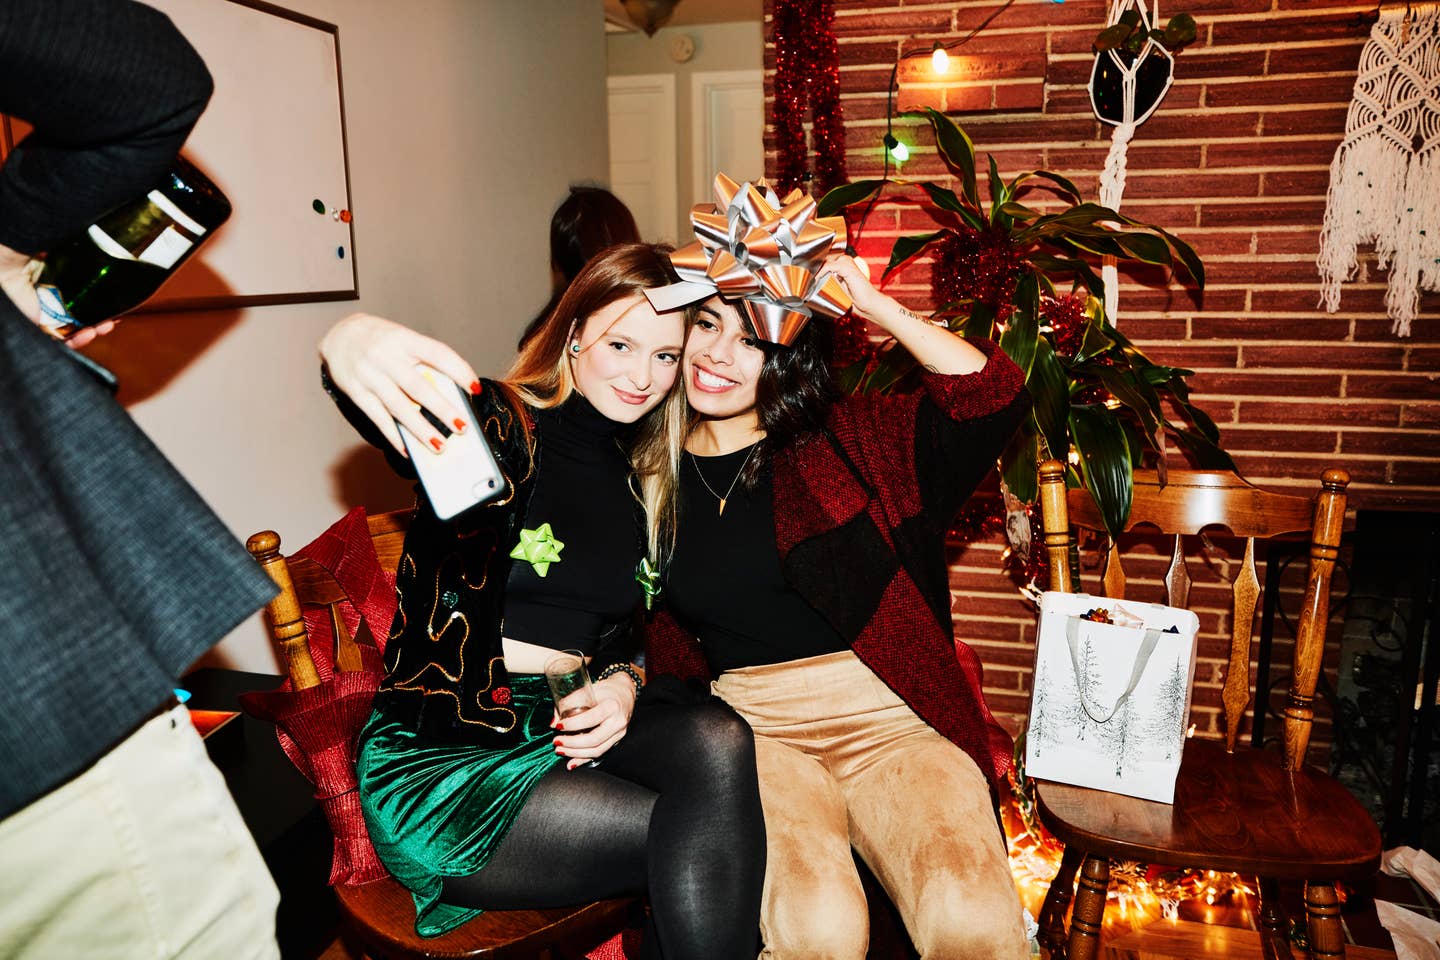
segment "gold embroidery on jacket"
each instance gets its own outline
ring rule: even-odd
[[[472,545],[467,544],[466,554],[484,553],[480,582],[473,583],[460,552],[450,552],[436,568],[425,629],[431,642],[438,642],[458,619],[464,632],[457,643],[458,671],[453,674],[438,662],[428,661],[407,678],[388,678],[386,685],[389,689],[419,692],[427,696],[444,695],[455,701],[456,719],[466,725],[483,726],[502,733],[510,732],[518,724],[518,715],[508,708],[483,704],[479,699],[494,689],[496,666],[503,664],[503,655],[489,658],[485,688],[475,692],[475,705],[482,715],[501,714],[508,720],[503,726],[469,718],[464,715],[465,704],[456,690],[430,686],[420,679],[432,668],[448,681],[458,685],[465,674],[466,647],[471,636],[469,618],[458,610],[452,610],[437,631],[435,617],[440,605],[442,573],[448,563],[459,562],[459,582],[472,591],[483,590],[488,582],[489,562],[498,544],[498,535],[492,527],[482,525],[473,530],[452,532],[458,540],[469,540],[484,531],[491,535],[492,541],[487,550],[476,551]],[[516,416],[508,404],[502,402],[485,420],[483,429],[504,444],[514,426]],[[402,587],[397,576],[397,620],[389,639],[397,639],[404,633],[409,621],[404,606],[408,594],[414,599],[408,585]],[[497,507],[512,503],[518,486],[502,463],[499,468],[507,486],[506,498],[490,503],[487,507]],[[418,568],[411,556],[407,552],[402,557],[400,568],[409,580],[417,576]],[[534,448],[532,443],[527,449],[526,472],[519,482],[529,482],[535,471]]]

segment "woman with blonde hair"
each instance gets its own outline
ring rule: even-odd
[[[537,908],[572,904],[628,893],[649,892],[654,933],[646,942],[663,957],[752,957],[765,855],[750,729],[722,703],[653,703],[642,693],[643,673],[628,660],[631,621],[643,594],[635,573],[656,543],[657,524],[644,519],[666,515],[665,484],[636,494],[628,452],[671,460],[684,400],[672,392],[684,333],[684,314],[653,310],[642,294],[673,279],[661,248],[629,243],[606,251],[585,267],[501,381],[484,381],[450,348],[382,318],[358,314],[340,322],[322,341],[327,387],[360,433],[385,450],[396,469],[413,477],[395,422],[438,451],[465,420],[415,366],[422,363],[468,387],[472,411],[503,471],[509,493],[446,521],[437,519],[421,487],[397,577],[399,605],[386,650],[386,673],[356,763],[365,818],[381,860],[416,897],[418,932],[438,936],[483,909]],[[574,648],[589,658],[597,706],[562,720],[556,717],[541,670],[557,650]]]

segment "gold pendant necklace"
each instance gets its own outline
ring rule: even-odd
[[[692,453],[688,451],[697,475],[705,487],[719,502],[719,517],[723,515],[728,499],[745,468],[758,445],[758,440],[751,448],[744,459],[723,496],[717,493],[704,476],[699,466],[697,457]]]

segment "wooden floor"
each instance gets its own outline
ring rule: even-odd
[[[1239,960],[1261,960],[1259,934],[1251,928],[1255,920],[1250,908],[1217,905],[1211,908],[1190,900],[1180,905],[1180,918],[1174,921],[1160,919],[1140,929],[1106,940],[1100,951],[1100,960],[1209,960],[1213,958],[1235,958]],[[1343,915],[1347,934],[1346,957],[1350,960],[1394,960],[1396,954],[1390,949],[1378,946],[1391,940],[1375,918],[1373,904],[1362,903],[1359,908],[1346,910]],[[1374,895],[1440,920],[1440,907],[1412,880],[1379,875]],[[362,960],[336,940],[315,960]],[[1303,907],[1298,902],[1286,904],[1291,916],[1303,916]],[[1304,952],[1295,948],[1296,960],[1304,960]]]
[[[1182,920],[1176,921],[1160,920],[1147,927],[1124,936],[1101,949],[1101,960],[1202,960],[1206,958],[1235,958],[1239,960],[1258,960],[1262,957],[1259,934],[1255,931]],[[1394,960],[1396,954],[1390,950],[1349,944],[1345,947],[1347,960]],[[1304,954],[1297,951],[1297,960]]]
[[[1178,920],[1157,920],[1147,926],[1103,941],[1099,956],[1105,960],[1200,960],[1219,957],[1260,960],[1262,956],[1252,903],[1205,905],[1195,900],[1180,903]],[[1394,960],[1389,933],[1377,922],[1373,902],[1367,897],[1357,897],[1341,912],[1346,934],[1346,957],[1350,960]],[[1411,878],[1378,875],[1373,879],[1373,896],[1399,905],[1440,921],[1440,906]],[[1291,918],[1304,916],[1297,886],[1288,884],[1283,890],[1282,905]],[[1305,953],[1297,947],[1292,948],[1297,960],[1303,960]]]

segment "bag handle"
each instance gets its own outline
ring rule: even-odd
[[[1080,618],[1072,615],[1066,618],[1066,635],[1081,706],[1089,718],[1096,723],[1105,723],[1114,717],[1133,693],[1159,641],[1161,631],[1153,628],[1146,629],[1141,645],[1136,654],[1128,684],[1106,716],[1096,717],[1086,702],[1084,678],[1081,673],[1078,650]]]

